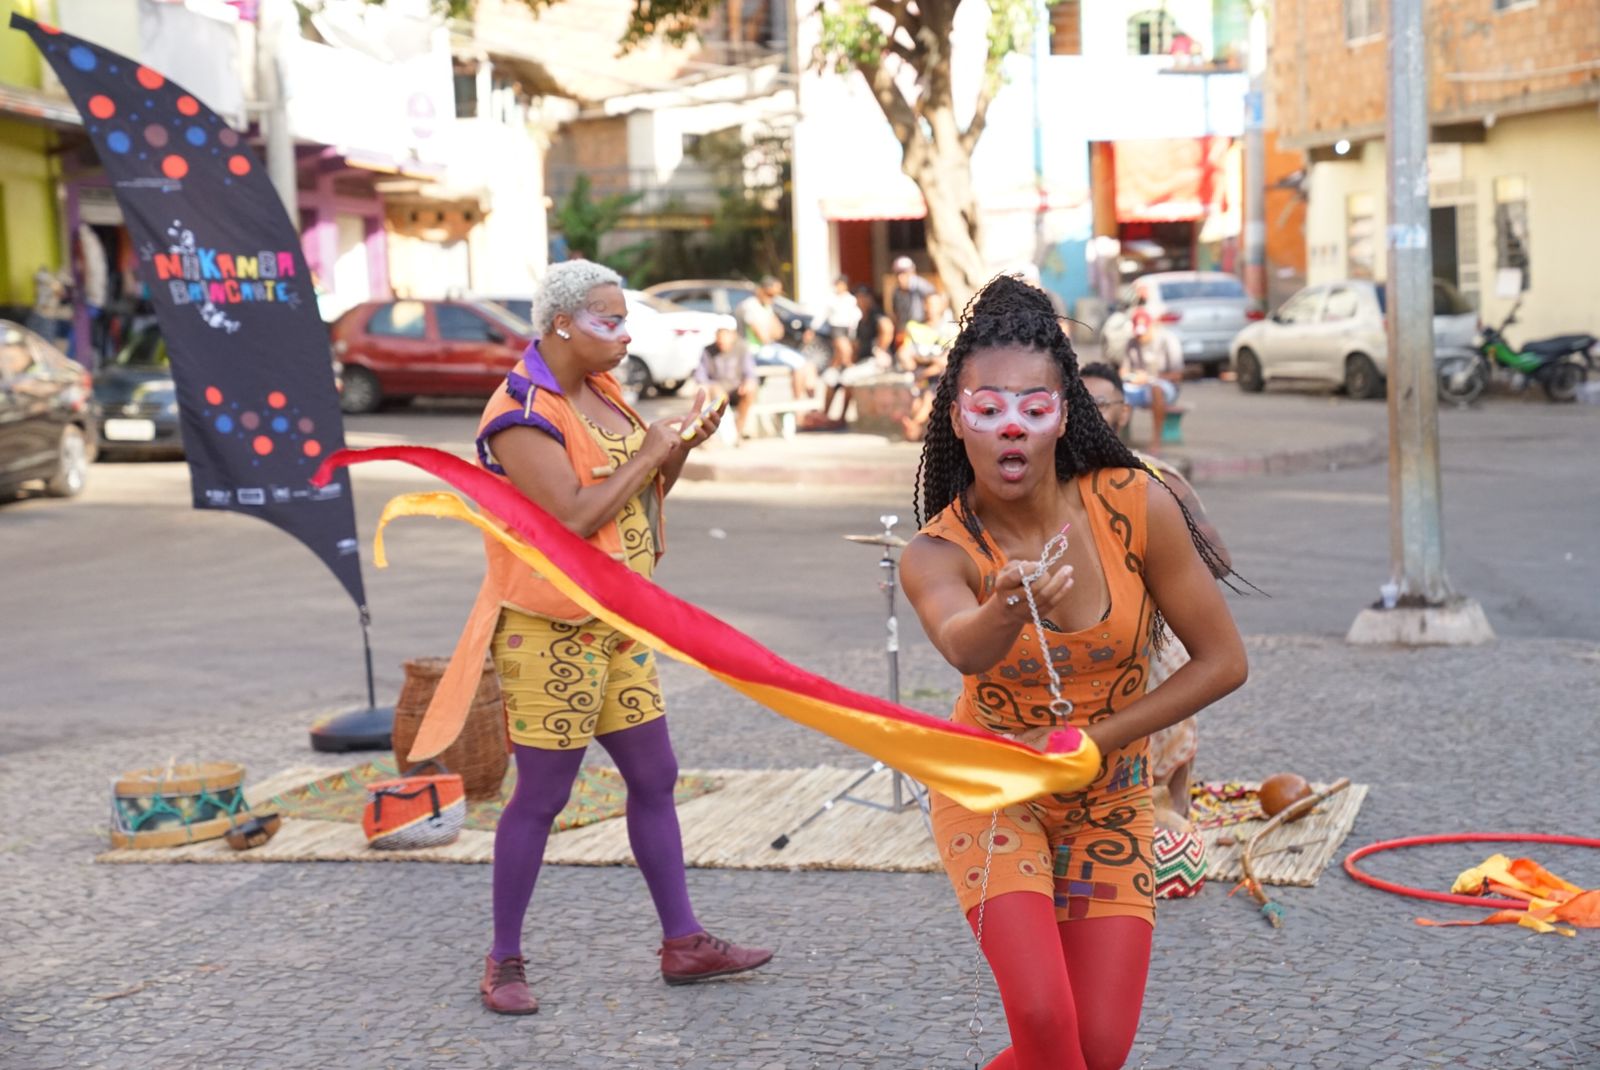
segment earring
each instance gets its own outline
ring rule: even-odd
[[[558,336],[564,340],[569,340],[571,336],[566,330],[557,328],[556,333]]]

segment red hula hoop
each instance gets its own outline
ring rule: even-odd
[[[1434,891],[1387,881],[1374,877],[1358,868],[1356,863],[1369,855],[1385,851],[1417,846],[1478,842],[1521,842],[1554,844],[1592,848],[1600,848],[1600,839],[1562,835],[1531,833],[1459,833],[1408,837],[1376,842],[1351,852],[1343,861],[1343,869],[1356,881],[1389,893],[1426,900],[1489,909],[1528,909],[1525,901],[1495,897],[1469,896]]]

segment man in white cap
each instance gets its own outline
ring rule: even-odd
[[[897,352],[902,343],[907,324],[914,321],[925,322],[926,313],[925,304],[926,298],[936,292],[935,287],[916,273],[915,263],[909,256],[900,256],[893,263],[895,286],[891,300],[891,313],[896,334],[895,348]]]

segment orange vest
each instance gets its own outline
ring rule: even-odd
[[[557,590],[492,537],[484,537],[488,570],[448,666],[424,716],[429,738],[444,741],[433,754],[454,740],[463,726],[503,607],[567,622],[586,621],[592,616]],[[581,486],[597,485],[616,470],[610,458],[589,431],[581,414],[565,395],[539,353],[536,341],[491,397],[481,417],[476,441],[479,465],[502,480],[507,478],[489,448],[489,440],[500,431],[519,425],[540,428],[563,445]],[[619,384],[610,374],[596,374],[586,380],[591,389],[642,426],[643,422],[624,401]],[[590,543],[619,561],[624,559],[620,529],[614,517],[587,539]],[[658,559],[665,547],[661,505],[665,493],[664,482],[658,473],[648,506]],[[409,758],[416,762],[432,755],[413,751]]]

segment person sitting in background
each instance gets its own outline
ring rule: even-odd
[[[841,275],[836,278],[834,292],[830,298],[823,317],[831,339],[831,367],[846,367],[852,362],[852,346],[854,334],[862,318],[862,311],[857,299],[851,290],[848,277]]]
[[[1127,405],[1136,408],[1149,408],[1153,426],[1147,450],[1153,454],[1159,452],[1166,411],[1178,400],[1185,364],[1179,341],[1148,310],[1145,297],[1141,293],[1130,316],[1134,332],[1127,349],[1126,363],[1120,370]]]
[[[944,352],[957,336],[959,328],[946,296],[936,291],[925,299],[922,319],[909,321],[905,326],[903,342],[897,352],[899,366],[904,370],[916,373],[920,381],[929,377],[927,369],[936,366],[942,370]],[[934,370],[931,377],[936,377],[939,370]]]
[[[926,320],[925,301],[936,291],[934,286],[917,274],[914,261],[908,256],[900,256],[892,263],[895,280],[890,309],[896,333],[896,348],[903,340],[902,336],[909,322]]]
[[[695,379],[707,389],[709,404],[719,404],[726,400],[734,407],[739,440],[747,439],[750,410],[759,389],[756,363],[749,348],[733,328],[724,327],[717,330],[714,342],[706,347],[694,375]]]
[[[894,335],[894,323],[879,307],[870,287],[860,286],[853,297],[858,311],[858,321],[844,361],[836,355],[823,377],[827,391],[821,416],[824,425],[832,427],[842,426],[851,402],[851,387],[864,380],[891,370],[893,366],[892,350]],[[843,401],[837,420],[832,416],[834,399],[842,395]]]
[[[918,442],[923,440],[939,380],[946,368],[948,348],[959,333],[959,326],[949,307],[948,299],[942,292],[928,295],[925,305],[926,322],[914,321],[907,324],[904,343],[899,352],[900,368],[914,373],[912,410],[900,420],[906,441]]]
[[[754,295],[741,302],[736,308],[734,314],[753,352],[756,365],[787,367],[792,373],[793,395],[796,400],[812,396],[816,385],[817,371],[799,351],[783,343],[785,335],[784,327],[775,307],[775,301],[782,291],[782,283],[774,277],[768,276],[762,279]]]

